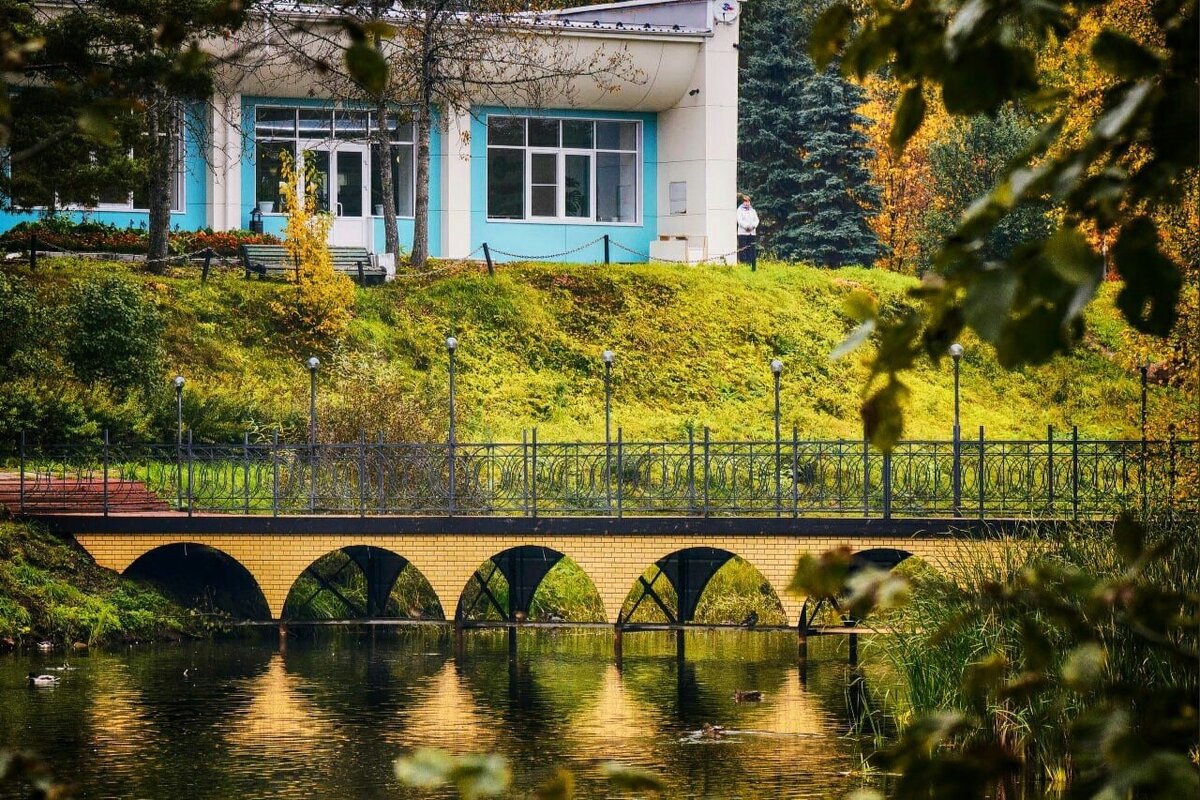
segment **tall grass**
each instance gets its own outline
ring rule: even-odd
[[[1032,676],[1064,676],[1069,654],[1086,641],[1098,638],[1103,649],[1106,684],[1156,689],[1185,687],[1200,692],[1200,666],[1171,654],[1174,647],[1194,652],[1200,640],[1196,627],[1174,636],[1170,647],[1160,647],[1117,615],[1089,619],[1083,609],[1092,609],[1095,592],[1116,591],[1132,572],[1113,543],[1112,531],[1093,526],[1044,524],[1029,538],[995,540],[990,548],[965,542],[936,569],[914,561],[896,567],[912,582],[911,596],[903,606],[880,613],[874,622],[892,631],[871,641],[869,658],[884,670],[891,711],[901,728],[922,712],[963,709],[977,717],[981,734],[1048,776],[1070,774],[1070,724],[1102,699],[1095,693],[1063,690],[1063,681],[1049,687]],[[1195,518],[1161,514],[1146,520],[1147,547],[1163,546],[1165,554],[1136,579],[1136,585],[1170,590],[1181,600],[1155,610],[1172,620],[1195,612],[1196,597],[1200,596],[1200,553]],[[999,693],[982,691],[980,675],[999,670],[1012,690]],[[1037,586],[1040,603],[1021,602],[1015,613],[1004,613],[1010,599],[1016,607],[1019,587]],[[1063,622],[1083,613],[1081,625]]]

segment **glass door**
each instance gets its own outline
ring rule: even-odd
[[[359,142],[303,142],[302,149],[313,154],[319,184],[317,210],[330,212],[333,216],[329,239],[332,246],[372,246],[370,221],[368,209],[370,185],[368,166],[368,146]]]
[[[368,210],[370,183],[368,179],[368,147],[364,144],[338,143],[331,155],[334,161],[333,176],[333,204],[334,220],[330,236],[330,244],[338,246],[369,246],[370,216]]]

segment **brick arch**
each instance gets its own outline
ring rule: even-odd
[[[350,540],[319,555],[297,573],[289,586],[278,616],[282,619],[298,583],[308,570],[320,560],[335,553],[344,553],[367,580],[366,617],[383,617],[392,590],[404,569],[411,567],[433,590],[443,619],[447,618],[444,604],[427,577],[413,562],[395,549],[375,543],[365,544]]]
[[[271,615],[269,602],[257,578],[243,562],[221,548],[189,539],[175,542],[166,542],[146,549],[118,570],[126,577],[163,583],[169,592],[172,587],[179,590],[191,583],[216,590],[222,584],[233,595],[249,592],[251,597],[241,597],[232,613],[237,616],[239,610],[246,610],[248,618],[261,618],[264,611]],[[170,559],[189,559],[189,545],[197,550],[196,556],[215,554],[216,560],[205,563],[205,558],[199,558],[195,569],[190,563],[185,569],[176,569]],[[223,575],[213,575],[213,567],[222,568]],[[159,559],[165,561],[160,566],[154,563]]]
[[[474,585],[479,585],[474,573],[479,566],[491,560],[508,583],[510,595],[513,599],[513,611],[528,614],[533,601],[550,571],[566,560],[576,564],[587,579],[596,593],[600,596],[600,589],[595,580],[570,554],[555,546],[540,543],[514,545],[481,560],[464,583],[459,592],[453,618],[458,619],[463,616],[462,602]]]

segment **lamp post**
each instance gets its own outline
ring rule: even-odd
[[[445,341],[445,346],[448,352],[449,403],[449,416],[448,441],[453,446],[456,442],[456,363],[455,356],[458,343],[454,336],[449,336]]]
[[[183,491],[182,436],[183,431],[182,410],[182,400],[185,381],[184,376],[176,376],[173,381],[176,398],[177,438],[176,464],[177,488],[177,507],[180,511],[184,510]]]
[[[601,353],[601,358],[604,365],[605,424],[605,486],[607,506],[611,513],[611,381],[614,353],[611,349],[606,349]]]
[[[782,505],[781,484],[781,401],[780,397],[781,375],[783,368],[783,362],[777,358],[770,361],[770,368],[773,375],[774,393],[774,431],[775,453],[775,480],[776,510],[778,516],[781,512]]]
[[[961,436],[960,413],[960,363],[964,350],[961,344],[955,342],[950,346],[949,351],[953,364],[954,401],[953,420],[953,472],[952,476],[953,494],[953,511],[955,516],[959,516],[961,512]]]
[[[317,382],[317,372],[320,362],[318,358],[314,356],[308,359],[306,363],[310,376],[309,431],[309,437],[310,445],[316,443],[317,429],[316,400]]]
[[[182,416],[182,402],[185,380],[183,376],[176,376],[173,381],[176,398],[177,438],[177,447],[182,447],[182,442],[183,425]]]

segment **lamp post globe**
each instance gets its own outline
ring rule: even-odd
[[[783,362],[778,359],[773,359],[770,363],[770,368],[773,373],[777,375],[781,373],[783,368]]]
[[[605,349],[601,355],[602,361],[606,364],[611,365],[614,360],[614,352],[610,349]]]
[[[957,359],[961,358],[964,352],[963,346],[959,343],[955,342],[949,346],[949,353],[953,359]]]
[[[319,367],[320,361],[317,357],[313,356],[308,359],[306,363],[309,370],[314,371]]]
[[[449,336],[445,341],[445,345],[448,351],[452,352],[456,350],[458,343],[457,339],[453,336]]]
[[[184,386],[185,382],[185,378],[182,376],[175,376],[173,383],[175,388],[177,392],[182,390]]]

